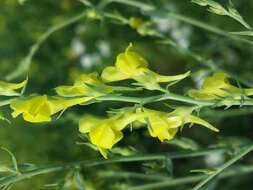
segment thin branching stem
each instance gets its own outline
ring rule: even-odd
[[[154,6],[154,5],[134,0],[127,0],[129,1],[121,0],[105,0],[100,3],[99,7],[104,9],[104,8],[112,3],[116,3],[123,4],[141,9],[142,10],[146,13],[150,15],[159,15],[164,17],[168,17],[187,23],[194,26],[205,30],[219,35],[231,38],[235,40],[236,40],[253,45],[253,42],[249,40],[239,37],[221,29],[216,27],[197,20],[188,16],[186,16],[176,13],[172,12],[168,12],[159,10],[159,12],[157,11],[157,7]]]
[[[192,190],[199,190],[206,184],[222,172],[237,161],[247,154],[253,150],[253,145],[250,146],[246,148],[242,148],[240,152],[235,156],[221,166],[214,172],[212,174],[205,178],[196,185]]]
[[[151,155],[135,156],[122,157],[116,158],[112,158],[108,160],[98,159],[94,160],[82,161],[72,162],[63,164],[46,166],[40,167],[31,171],[23,173],[19,175],[14,175],[6,177],[0,180],[0,188],[18,182],[35,176],[53,172],[62,171],[74,168],[86,167],[85,168],[98,166],[103,165],[116,163],[131,162],[139,162],[157,160],[164,160],[168,158],[174,159],[183,158],[195,157],[202,156],[215,153],[224,153],[228,151],[228,150],[222,148],[218,148],[216,149],[210,149],[199,151],[194,152],[190,151],[186,151],[171,153],[155,154]]]
[[[196,100],[192,98],[185,96],[172,93],[165,93],[165,94],[147,97],[143,98],[144,97],[138,98],[140,97],[130,97],[118,95],[111,95],[95,98],[99,101],[116,101],[134,103],[144,104],[162,101],[168,100],[172,100],[198,106],[201,107],[217,107],[238,105],[240,106],[242,105],[242,101],[240,99],[226,98],[225,98],[221,100]],[[252,106],[253,104],[253,99],[245,99],[243,102],[244,107],[245,106]]]
[[[190,17],[181,14],[170,12],[166,12],[154,11],[156,10],[154,6],[149,4],[148,9],[149,11],[144,12],[150,16],[159,16],[164,18],[177,20],[183,22],[208,31],[216,34],[230,38],[253,45],[253,42],[249,40],[242,38],[239,37],[221,29],[210,25]],[[160,39],[162,43],[167,44],[173,47],[179,52],[188,56],[192,58],[196,61],[205,65],[213,71],[221,71],[226,73],[233,77],[236,80],[247,86],[253,86],[252,82],[240,77],[236,74],[226,71],[223,69],[218,67],[212,59],[204,57],[186,48],[184,48],[179,45],[166,35],[165,35],[158,31],[154,30],[153,33],[149,34],[149,36],[152,36]],[[111,3],[115,2],[116,3],[125,4],[129,6],[133,6],[142,9],[144,8],[146,10],[143,3],[141,2],[132,1],[112,0],[104,0],[106,1],[102,1],[99,7],[103,9],[108,5]],[[115,19],[115,18],[123,24],[128,24],[127,19],[121,16],[121,19],[117,19],[118,15],[115,17],[107,17],[110,18]],[[103,10],[102,13],[103,11],[104,16],[108,14],[113,15],[115,14],[111,13],[108,13]]]
[[[162,177],[160,178],[161,182],[148,183],[148,184],[131,187],[124,190],[151,190],[163,188],[168,187],[172,187],[182,185],[191,184],[197,182],[206,178],[206,175],[196,175],[192,176],[182,177],[176,178]],[[219,179],[222,179],[235,176],[248,174],[253,172],[253,166],[241,166],[230,170],[230,171],[225,172],[219,176]],[[152,179],[150,175],[150,178],[146,178],[142,175],[132,175],[128,173],[117,173],[112,176],[112,173],[104,173],[104,177],[114,177],[135,178],[139,178],[148,180]],[[154,180],[158,179],[154,176],[153,181]],[[145,176],[147,176],[146,173]]]
[[[60,23],[56,25],[51,27],[43,34],[39,38],[30,48],[29,52],[18,67],[17,69],[10,73],[5,77],[7,81],[8,80],[12,80],[20,76],[29,71],[30,66],[33,58],[35,54],[38,50],[43,42],[47,40],[51,35],[57,31],[61,30],[61,29],[66,27],[86,17],[86,12],[84,11],[72,17],[68,19],[67,19]]]

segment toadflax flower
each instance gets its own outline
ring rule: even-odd
[[[166,76],[160,75],[148,69],[148,62],[140,55],[131,49],[133,49],[132,43],[126,48],[125,52],[119,54],[116,61],[115,66],[110,66],[105,68],[102,73],[101,78],[106,82],[110,82],[123,80],[128,79],[133,79],[138,82],[134,84],[136,84],[150,90],[159,90],[160,88],[159,83],[162,83],[176,81],[181,80],[188,76],[191,73],[189,72],[183,74],[172,76]]]
[[[93,98],[101,96],[109,93],[112,92],[112,87],[106,85],[98,79],[98,74],[96,73],[92,73],[90,74],[83,74],[81,75],[75,80],[73,85],[71,86],[60,86],[55,88],[56,92],[59,96],[68,97],[75,97],[80,96],[93,97]]]
[[[201,125],[216,132],[220,131],[204,120],[198,117],[191,114],[193,110],[192,108],[182,107],[180,107],[169,113],[153,110],[148,109],[144,108],[137,111],[139,112],[143,112],[148,114],[148,119],[140,121],[146,123],[147,123],[149,127],[148,128],[149,132],[152,137],[157,137],[160,141],[169,140],[173,139],[177,132],[179,128],[185,124],[189,123],[193,123]]]
[[[42,95],[38,96],[32,96],[24,98],[20,98],[16,99],[11,102],[10,107],[14,110],[12,114],[14,118],[21,114],[26,121],[35,123],[40,122],[46,122],[51,121],[51,116],[56,113],[60,111],[62,111],[74,105],[80,104],[85,102],[89,100],[90,98],[85,97],[81,98],[67,99],[57,97],[53,97],[49,98],[45,95]]]
[[[128,113],[118,116],[118,115],[104,119],[102,119],[92,116],[85,116],[80,120],[79,125],[79,131],[82,133],[89,133],[89,137],[92,144],[96,145],[96,146],[105,159],[106,157],[107,159],[107,151],[110,149],[118,142],[123,138],[123,135],[122,130],[129,124],[141,118],[148,116],[144,113]]]
[[[193,89],[189,90],[187,94],[191,97],[196,99],[200,99],[207,100],[217,99],[221,97],[232,97],[238,99],[240,99],[242,95],[246,96],[250,96],[253,95],[253,88],[239,88],[231,84],[228,79],[229,77],[228,75],[222,72],[218,72],[209,77],[207,77],[204,81],[202,86],[199,90]]]
[[[0,95],[7,96],[17,96],[21,94],[15,90],[17,90],[22,88],[25,87],[26,83],[27,85],[27,80],[22,81],[24,82],[16,83],[11,83],[3,81],[0,81]]]
[[[148,124],[148,128],[149,132],[152,137],[158,137],[160,141],[169,140],[173,139],[177,132],[180,127],[187,123],[193,123],[201,125],[210,129],[217,132],[217,129],[207,122],[198,117],[191,114],[194,109],[190,108],[181,107],[176,109],[170,113],[162,112],[144,108],[138,108],[135,113],[131,112],[120,114],[104,119],[97,118],[93,116],[86,116],[81,119],[79,123],[79,131],[82,133],[88,133],[91,143],[95,145],[103,156],[105,158],[107,158],[107,152],[118,142],[123,138],[122,130],[129,124],[135,121]]]

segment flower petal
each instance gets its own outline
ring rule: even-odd
[[[157,74],[156,75],[156,81],[159,82],[163,83],[164,82],[169,82],[174,81],[181,80],[189,76],[191,72],[189,71],[187,72],[186,73],[172,76],[165,76]]]
[[[7,96],[19,96],[20,94],[20,93],[15,91],[15,90],[25,87],[25,86],[27,83],[27,79],[22,82],[20,83],[11,83],[3,81],[0,81],[0,95]]]
[[[82,96],[91,94],[91,90],[87,87],[83,85],[84,86],[60,86],[55,88],[56,92],[59,96],[68,97]]]
[[[91,129],[97,125],[99,121],[100,121],[102,120],[98,118],[90,115],[84,117],[82,117],[79,122],[79,131],[82,133],[87,133],[91,131]]]
[[[110,67],[106,67],[103,71],[101,76],[102,80],[106,82],[110,82],[124,80],[129,78],[129,76],[125,74],[120,72],[121,71],[118,71],[116,67],[108,66]]]
[[[121,131],[117,131],[112,129],[111,127],[111,123],[106,123],[106,120],[102,125],[92,128],[91,129],[89,135],[92,143],[98,146],[99,147],[106,149],[111,149],[113,145],[117,143],[119,140],[123,138],[123,135]]]
[[[37,96],[19,99],[16,99],[11,102],[10,106],[14,111],[12,114],[13,117],[17,117],[19,114],[23,113],[23,116],[24,120],[31,122],[41,122],[50,121],[51,119],[50,117],[52,113],[52,109],[50,104],[48,103],[47,96],[43,95],[44,96]]]
[[[185,123],[193,123],[201,125],[213,131],[218,132],[219,132],[219,129],[216,128],[209,123],[202,119],[198,117],[191,115],[189,116],[185,119]]]
[[[52,108],[52,114],[56,113],[62,110],[64,110],[72,106],[85,103],[93,99],[93,97],[85,97],[77,98],[67,99],[59,97],[53,97],[48,100]]]
[[[0,81],[0,89],[4,89],[13,90],[19,89],[23,87],[27,84],[27,79],[22,82],[18,83],[11,83],[3,81]]]

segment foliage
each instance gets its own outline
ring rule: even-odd
[[[252,53],[252,32],[251,22],[253,3],[247,0],[239,2],[207,0],[169,1],[107,0],[67,0],[57,1],[5,0],[0,2],[0,70],[1,74],[0,89],[0,119],[2,124],[0,137],[2,147],[0,155],[0,189],[41,189],[43,186],[50,189],[88,189],[126,189],[130,190],[163,189],[170,187],[177,189],[188,188],[197,189],[251,189],[252,166],[252,156],[246,155],[253,150],[252,139],[250,132],[253,100]],[[233,182],[224,179],[237,176]],[[207,128],[202,130],[198,125]]]

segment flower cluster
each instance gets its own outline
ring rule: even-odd
[[[98,79],[98,74],[96,73],[92,73],[90,74],[82,74],[75,80],[73,85],[69,86],[60,86],[55,88],[56,92],[59,96],[66,97],[73,97],[84,96],[88,98],[89,99],[91,99],[108,94],[112,92],[113,90],[113,88],[111,86],[105,85],[102,81]]]
[[[209,77],[207,77],[204,81],[202,86],[199,90],[193,89],[192,89],[188,91],[188,95],[196,99],[206,100],[210,100],[228,97],[232,97],[235,99],[241,99],[242,96],[249,96],[253,95],[253,88],[240,88],[233,85],[229,82],[228,77],[230,77],[226,74],[221,72],[218,72]]]
[[[117,114],[111,117],[104,119],[97,118],[93,116],[85,116],[80,120],[79,127],[79,131],[82,133],[88,133],[91,143],[93,143],[104,157],[107,158],[107,150],[111,149],[113,146],[123,138],[122,130],[126,128],[131,122],[137,121],[142,123],[147,124],[149,133],[153,137],[157,137],[160,141],[169,140],[173,139],[177,132],[180,127],[187,123],[193,123],[201,125],[210,129],[214,131],[218,132],[218,129],[217,129],[207,122],[200,118],[191,114],[193,110],[192,108],[184,107],[180,107],[169,113],[153,110],[145,108],[139,108],[132,112],[128,112]]]
[[[22,113],[24,120],[31,122],[46,122],[51,121],[51,116],[58,112],[63,111],[72,106],[80,104],[85,104],[94,99],[100,96],[102,96],[112,92],[112,87],[104,85],[98,78],[97,73],[92,73],[90,74],[83,74],[78,77],[75,81],[73,85],[69,86],[60,86],[55,89],[58,96],[49,97],[46,95],[39,95],[17,98],[11,102],[10,106],[14,111],[12,114],[13,117],[16,117]]]
[[[12,101],[10,105],[10,107],[14,110],[12,114],[14,118],[21,114],[23,115],[24,120],[35,123],[42,122],[47,122],[51,121],[51,116],[56,113],[62,111],[63,111],[72,106],[83,103],[87,100],[86,97],[70,99],[66,99],[58,97],[49,97],[45,95],[41,95],[37,96],[31,96],[23,98],[19,98]]]
[[[128,79],[132,79],[136,81],[135,85],[141,86],[146,89],[151,90],[160,90],[160,86],[159,83],[166,83],[181,80],[189,76],[190,72],[186,72],[186,73],[173,76],[164,76],[156,73],[152,71],[148,68],[148,62],[139,54],[134,51],[133,52],[133,47],[131,43],[126,49],[125,52],[119,54],[116,61],[115,66],[110,66],[105,68],[102,73],[101,78],[106,82],[111,82],[123,80]]]
[[[54,114],[64,111],[70,107],[77,105],[85,105],[101,99],[115,96],[120,91],[127,91],[139,89],[153,90],[157,90],[164,93],[169,96],[171,93],[162,88],[160,83],[174,83],[183,79],[189,76],[190,72],[172,76],[167,76],[161,75],[149,69],[147,60],[138,53],[133,50],[132,43],[124,51],[118,55],[116,61],[115,66],[109,66],[104,69],[100,76],[98,73],[82,74],[75,79],[73,84],[55,87],[56,96],[38,95],[17,97],[11,100],[10,106],[13,110],[12,116],[15,117],[22,115],[24,119],[29,122],[47,122],[51,121]],[[107,118],[99,118],[92,116],[85,116],[80,119],[79,126],[79,131],[84,134],[88,134],[89,140],[97,148],[104,158],[108,158],[108,151],[123,138],[123,130],[135,122],[147,127],[150,136],[157,138],[161,141],[169,140],[173,139],[181,127],[187,124],[195,124],[203,126],[213,131],[217,132],[219,130],[206,121],[193,114],[195,107],[177,107],[169,113],[145,108],[141,104],[132,108],[124,108]],[[198,100],[205,101],[215,100],[220,98],[231,97],[238,99],[242,96],[249,96],[253,95],[253,89],[247,88],[238,88],[230,83],[226,74],[222,73],[215,73],[213,76],[206,78],[200,90],[192,89],[188,91],[188,95],[193,98]],[[11,83],[0,81],[0,94],[7,96],[21,95],[17,90],[25,87],[27,80],[20,83]],[[108,85],[108,83],[125,80],[135,80],[133,84],[135,88],[132,88]]]
[[[117,115],[114,116],[109,118],[103,119],[97,118],[93,116],[85,116],[80,120],[79,125],[79,131],[82,133],[89,133],[90,141],[95,145],[96,145],[101,154],[106,158],[107,158],[107,150],[112,148],[114,144],[115,144],[123,138],[123,135],[122,130],[129,124],[133,122],[143,118],[147,116],[147,114],[141,113],[126,113]]]

